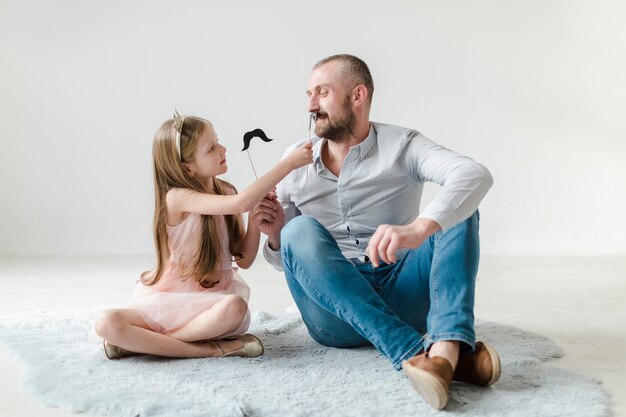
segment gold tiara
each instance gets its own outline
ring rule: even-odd
[[[182,161],[181,138],[182,130],[185,117],[181,117],[176,108],[173,117],[173,127],[176,133],[176,145],[181,161]]]

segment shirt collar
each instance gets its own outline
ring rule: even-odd
[[[375,129],[371,123],[368,135],[363,142],[353,147],[355,149],[359,152],[359,157],[363,158],[377,141],[377,133]],[[321,155],[322,155],[322,148],[327,143],[327,139],[315,137],[316,142],[314,144],[313,151],[313,155],[315,168],[317,173],[319,173],[323,170],[326,169],[323,163]]]
[[[368,135],[365,140],[355,147],[359,148],[359,155],[362,159],[365,156],[376,142],[377,140],[377,133],[372,124],[371,123]]]

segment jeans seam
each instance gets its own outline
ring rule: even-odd
[[[433,297],[430,297],[431,308],[433,312],[437,313],[439,309],[438,298],[438,258],[437,244],[436,240],[439,233],[436,233],[432,238],[432,247],[433,254],[431,262],[431,267],[430,274],[432,278],[433,290]],[[436,323],[429,323],[429,328],[436,328]],[[432,316],[436,317],[436,314]]]

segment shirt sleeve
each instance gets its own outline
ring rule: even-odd
[[[282,259],[281,255],[280,248],[276,251],[269,247],[269,243],[267,237],[263,247],[263,253],[264,257],[268,263],[278,271],[283,271],[284,269],[282,263]]]
[[[441,188],[430,203],[423,210],[418,217],[432,220],[438,223],[442,230],[446,230],[470,217],[477,209],[479,204],[493,183],[493,179],[488,169],[484,166],[470,158],[459,154],[433,142],[421,134],[416,133],[409,141],[403,151],[401,158],[402,162],[410,177],[417,182],[433,182],[439,184]]]

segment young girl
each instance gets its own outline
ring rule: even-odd
[[[238,195],[233,186],[217,177],[227,171],[226,148],[220,144],[211,122],[195,117],[180,117],[176,112],[174,118],[165,122],[156,133],[153,144],[155,191],[154,235],[157,258],[156,269],[143,273],[126,308],[105,311],[94,323],[95,332],[104,339],[105,354],[110,359],[141,353],[173,357],[245,356],[249,357],[263,355],[263,345],[254,335],[244,334],[249,325],[248,287],[232,266],[233,257],[239,267],[246,269],[253,263],[258,249],[260,235],[253,216],[272,216],[265,210],[252,210],[276,184],[292,170],[312,162],[312,152],[310,143],[297,149]],[[241,213],[249,212],[247,232],[243,230]]]

